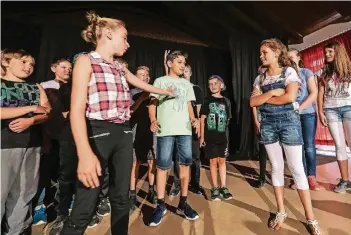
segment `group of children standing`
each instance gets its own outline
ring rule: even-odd
[[[2,131],[1,162],[1,214],[6,224],[6,234],[25,234],[32,223],[30,205],[34,195],[42,199],[42,187],[37,193],[41,155],[42,137],[58,140],[59,159],[52,159],[58,162],[59,203],[57,219],[50,234],[84,234],[86,227],[95,225],[94,218],[98,211],[104,215],[111,213],[111,234],[116,235],[127,235],[130,209],[134,209],[136,198],[136,183],[141,162],[148,163],[149,200],[157,205],[150,219],[149,226],[158,226],[167,212],[165,201],[165,191],[168,170],[174,165],[177,170],[180,187],[176,187],[173,196],[180,194],[177,212],[188,220],[196,220],[200,216],[190,205],[187,197],[191,171],[191,185],[194,192],[201,195],[199,149],[204,146],[205,156],[209,159],[212,182],[211,200],[228,200],[233,197],[226,185],[226,166],[225,159],[228,154],[228,126],[231,115],[230,101],[220,93],[226,88],[223,79],[216,74],[207,79],[211,95],[201,103],[201,93],[190,81],[191,67],[187,65],[187,54],[181,51],[167,52],[165,56],[166,76],[158,78],[150,85],[149,69],[144,66],[138,67],[135,75],[128,70],[128,65],[115,58],[122,56],[129,48],[125,24],[121,20],[100,17],[94,13],[87,13],[89,26],[81,33],[85,41],[93,43],[96,47],[94,51],[75,57],[72,83],[68,81],[72,66],[69,60],[56,60],[51,69],[56,79],[41,85],[24,81],[33,71],[35,61],[31,55],[23,51],[2,51],[1,110]],[[283,204],[284,174],[283,147],[300,197],[304,207],[311,234],[321,234],[313,213],[309,189],[319,187],[315,180],[315,160],[314,145],[310,143],[315,130],[303,130],[304,123],[315,123],[315,115],[310,114],[317,110],[313,104],[316,94],[309,71],[297,69],[293,54],[289,59],[286,47],[277,39],[262,41],[260,52],[264,71],[256,78],[250,105],[259,109],[258,131],[272,165],[272,179],[277,201],[278,212],[268,226],[278,231],[287,217]],[[348,177],[344,135],[342,125],[343,120],[347,135],[351,135],[349,109],[351,69],[350,60],[340,43],[326,48],[326,69],[319,84],[319,116],[324,124],[328,124],[337,146],[337,153],[342,179],[334,191],[342,191],[350,188]],[[306,158],[307,179],[303,163],[303,148]],[[43,89],[57,89],[56,97]],[[47,127],[41,128],[37,125],[45,122]],[[60,131],[56,132],[58,126],[49,123],[61,124]],[[307,79],[301,81],[302,72]],[[54,177],[51,171],[49,178]],[[131,91],[129,85],[135,87]],[[218,169],[220,178],[218,185]]]

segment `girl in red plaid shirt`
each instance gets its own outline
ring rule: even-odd
[[[73,81],[70,119],[74,138],[77,148],[79,160],[77,172],[79,181],[77,185],[75,203],[70,218],[66,221],[61,234],[69,235],[83,234],[89,222],[95,211],[95,206],[97,202],[104,171],[100,170],[109,167],[109,195],[111,206],[111,231],[113,235],[127,235],[129,219],[129,184],[132,162],[133,137],[128,122],[130,118],[130,93],[128,83],[147,92],[173,96],[173,92],[156,88],[136,78],[128,69],[123,67],[115,58],[124,54],[130,46],[127,40],[127,32],[124,22],[120,20],[100,17],[91,11],[87,16],[89,24],[86,30],[81,33],[85,41],[93,43],[96,47],[95,51],[78,57],[73,71]]]

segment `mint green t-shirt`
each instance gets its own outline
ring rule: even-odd
[[[156,87],[167,90],[168,88],[173,87],[174,89],[175,97],[170,97],[153,93],[150,95],[158,99],[157,114],[157,119],[161,127],[159,132],[157,132],[157,136],[161,137],[163,136],[186,135],[192,135],[192,128],[188,110],[188,102],[195,100],[194,92],[191,83],[185,79],[181,78],[173,78],[169,76],[165,76],[156,79],[153,85]]]

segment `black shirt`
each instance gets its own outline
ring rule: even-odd
[[[197,85],[193,85],[194,95],[195,93],[195,99],[197,100],[191,102],[193,108],[194,114],[196,118],[201,118],[198,116],[197,109],[197,105],[203,105],[204,99],[203,93],[201,87]],[[197,134],[196,136],[195,130],[196,129],[192,128],[192,135],[193,139],[197,139]]]
[[[228,141],[226,135],[227,128],[229,120],[231,117],[231,105],[229,100],[225,97],[218,98],[211,96],[206,98],[204,104],[201,109],[200,115],[206,115],[205,124],[205,142],[214,143],[222,143]]]
[[[1,79],[1,107],[11,107],[38,106],[40,103],[40,91],[38,87],[35,83],[19,82],[8,81],[4,79]],[[34,116],[34,113],[29,113],[20,117],[8,119],[1,119],[1,149],[22,148],[37,147],[41,146],[42,137],[41,134],[41,125],[33,125],[28,128],[20,133],[16,133],[9,129],[9,125],[12,121],[21,118],[29,118]]]
[[[148,110],[148,104],[149,106],[151,100],[147,99],[142,102],[139,107],[135,112],[133,112],[130,123],[132,127],[136,124],[137,124],[135,136],[134,145],[136,148],[139,147],[152,148],[153,144],[153,134],[150,129],[151,122],[150,122]],[[140,92],[135,94],[134,94],[132,98],[134,102],[145,92]]]

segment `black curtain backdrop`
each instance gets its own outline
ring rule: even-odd
[[[233,155],[233,160],[252,159],[257,159],[258,143],[254,128],[252,109],[249,105],[249,102],[254,80],[258,74],[257,71],[260,64],[259,56],[260,56],[259,50],[260,48],[261,38],[240,32],[233,32],[229,40],[232,62],[232,92],[234,99],[233,112],[235,115],[231,123],[231,140],[230,140],[232,148],[236,150],[236,154]]]
[[[164,50],[169,49],[174,50],[179,49],[188,52],[189,56],[188,62],[193,68],[192,82],[201,86],[206,96],[209,94],[207,79],[212,74],[220,75],[225,81],[227,89],[223,94],[232,101],[232,114],[233,118],[230,123],[230,141],[229,148],[231,155],[229,160],[239,160],[256,159],[257,151],[257,138],[254,131],[252,111],[249,105],[249,100],[253,82],[259,66],[259,46],[262,38],[245,34],[240,32],[233,32],[229,41],[230,51],[222,51],[217,49],[163,41],[131,36],[129,38],[130,48],[123,58],[128,61],[130,71],[135,72],[136,66],[145,65],[150,68],[150,74],[153,79],[164,75]],[[33,54],[36,60],[35,71],[31,77],[32,81],[40,82],[49,80],[53,78],[50,68],[53,59],[59,57],[67,57],[72,58],[76,53],[93,50],[92,45],[84,42],[80,35],[82,29],[65,26],[57,26],[43,27],[7,20],[2,20],[2,48],[21,48]]]
[[[72,59],[74,55],[80,52],[87,52],[93,50],[92,44],[86,43],[80,36],[82,29],[65,26],[36,26],[17,22],[10,20],[4,20],[2,23],[2,48],[21,48],[33,54],[36,60],[35,70],[30,79],[39,82],[47,81],[53,78],[50,66],[54,59],[60,57],[67,57]],[[164,75],[165,73],[163,62],[164,60],[164,51],[168,49],[186,51],[189,56],[188,62],[192,68],[192,82],[202,87],[206,95],[208,95],[207,83],[207,79],[210,75],[215,74],[221,75],[227,83],[230,82],[231,72],[231,61],[229,52],[210,48],[150,39],[133,36],[129,36],[128,40],[131,47],[123,57],[128,62],[130,71],[134,73],[137,66],[144,65],[150,67],[150,75],[153,80]]]

